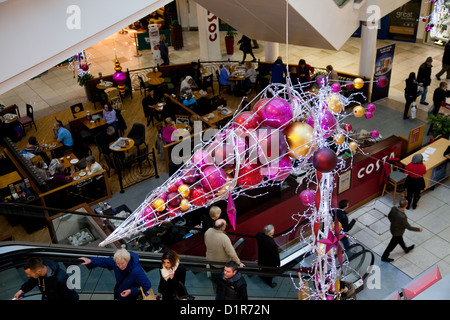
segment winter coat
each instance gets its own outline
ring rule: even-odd
[[[158,288],[158,292],[162,294],[162,300],[174,300],[177,296],[181,296],[184,294],[180,282],[184,285],[186,276],[186,270],[183,265],[179,264],[176,270],[172,279],[168,278],[166,281],[163,276],[160,269],[160,280]]]
[[[308,64],[305,64],[305,65],[303,68],[299,66],[297,66],[297,75],[299,79],[299,82],[302,83],[311,82],[311,73],[314,73],[314,68]],[[304,76],[300,76],[303,74],[304,74]]]
[[[279,254],[278,247],[273,238],[264,233],[260,232],[256,234],[257,245],[258,247],[258,265],[265,266],[275,267],[280,266],[280,259]]]
[[[270,69],[271,75],[271,82],[274,83],[284,83],[284,77],[286,73],[286,68],[281,59],[277,59],[271,67]]]
[[[407,228],[409,230],[412,231],[420,231],[420,229],[416,227],[412,227],[408,222],[406,214],[400,210],[399,209],[398,207],[392,207],[388,215],[388,218],[391,223],[390,230],[392,235],[395,236],[402,236]]]
[[[414,80],[406,79],[405,81],[406,85],[405,90],[405,96],[412,97],[416,98],[418,91],[418,83]]]
[[[139,256],[133,252],[130,252],[131,257],[125,270],[120,270],[114,261],[113,257],[103,258],[91,257],[91,266],[96,267],[96,266],[106,268],[113,270],[117,282],[114,294],[116,300],[136,300],[141,286],[146,293],[151,287],[151,283],[139,263]],[[128,297],[123,297],[119,294],[127,289],[131,289],[131,293]]]
[[[228,237],[224,231],[218,230],[214,228],[209,228],[204,235],[204,239],[206,247],[206,258],[208,261],[219,262],[227,262],[230,260],[232,260],[239,264],[241,263],[239,257],[238,257],[229,237]],[[223,267],[222,265],[214,264],[210,264],[214,267]]]
[[[351,230],[356,222],[356,220],[352,219],[352,220],[349,224],[349,220],[347,214],[344,210],[340,209],[337,209],[336,212],[338,221],[340,222],[342,226],[342,230],[345,232],[347,232]]]
[[[20,289],[25,293],[31,291],[34,287],[38,286],[40,291],[42,295],[42,300],[78,300],[79,298],[78,293],[73,289],[69,289],[67,286],[67,282],[68,276],[66,272],[62,270],[56,262],[49,260],[44,259],[43,262],[46,267],[47,265],[47,275],[42,277],[34,278],[29,277],[28,281],[23,284]]]
[[[240,45],[239,49],[245,53],[249,53],[252,52],[252,48],[251,39],[244,35],[243,35],[241,39],[238,42]]]
[[[450,42],[449,40],[445,46],[443,55],[442,60],[442,64],[445,65],[450,65]]]
[[[431,72],[432,66],[428,66],[426,62],[425,62],[420,65],[417,76],[417,82],[419,83],[423,83],[423,86],[429,86],[431,82]]]
[[[222,272],[221,276],[217,283],[216,300],[248,300],[247,289],[247,285],[245,280],[241,273],[237,272],[230,281],[226,280]]]

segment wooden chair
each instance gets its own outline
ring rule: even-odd
[[[17,114],[19,118],[18,119],[19,122],[22,127],[22,128],[25,133],[25,127],[34,125],[36,132],[37,130],[37,128],[34,119],[34,113],[32,105],[26,104],[26,111],[27,115],[22,117],[21,118],[19,110],[17,107]]]
[[[175,123],[181,123],[189,125],[190,119],[189,121],[189,116],[183,115],[176,115],[175,118]]]
[[[219,92],[219,96],[222,89],[223,88],[228,88],[228,89],[232,86],[228,85],[222,85],[219,80],[220,74],[219,76],[219,72],[218,70],[214,71],[216,72],[217,82],[218,80]]]
[[[203,77],[203,88],[206,92],[210,86],[211,87],[213,96],[214,94],[213,76],[213,74],[208,75],[210,76]]]
[[[121,98],[119,90],[115,87],[113,87],[105,89],[105,92],[107,96],[108,101],[112,106],[115,109],[122,109],[122,98]]]
[[[406,179],[407,175],[403,172],[402,172],[396,167],[391,164],[390,167],[390,171],[388,181],[388,183],[384,185],[381,197],[383,197],[385,193],[387,193],[393,196],[393,202],[394,206],[396,203],[396,199],[397,195],[405,193],[403,192],[405,191],[398,192],[398,190],[399,186],[403,185]],[[389,186],[393,186],[393,190],[392,191],[388,191]]]
[[[70,108],[74,118],[76,118],[76,115],[75,114],[80,112],[85,110],[84,109],[84,108],[82,103],[77,103],[77,104],[70,106]]]
[[[147,96],[147,92],[148,92],[150,88],[150,84],[146,83],[141,76],[138,76],[138,77],[140,84],[140,92],[142,96],[142,90],[144,90],[145,94],[145,96]]]

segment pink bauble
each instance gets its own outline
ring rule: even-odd
[[[311,115],[307,118],[306,123],[308,124],[312,127],[314,127],[314,123],[315,125],[314,119],[312,115]]]
[[[293,113],[290,104],[286,100],[279,98],[274,98],[268,102],[262,107],[261,116],[264,125],[267,125],[271,127],[278,128],[282,128],[286,126],[292,119]]]
[[[213,163],[212,159],[209,153],[203,150],[198,150],[193,154],[192,159],[193,164],[199,168],[203,168],[203,167],[208,165],[212,165]]]
[[[235,165],[235,157],[234,146],[230,144],[224,144],[221,144],[214,149],[213,157],[215,164],[222,168],[226,169],[229,168],[233,168]]]
[[[265,164],[273,160],[278,158],[283,155],[287,153],[287,144],[284,136],[279,130],[272,128],[268,127],[258,128],[257,133],[258,144],[257,153],[258,159],[260,163]]]
[[[213,165],[209,165],[211,166],[206,166],[202,171],[202,183],[203,189],[207,192],[213,191],[214,192],[219,190],[226,184],[227,180],[227,176],[224,170]]]
[[[249,189],[257,185],[262,181],[264,177],[261,171],[261,166],[256,164],[246,164],[246,165],[240,168],[239,170],[239,174],[237,180],[237,185],[244,189]]]
[[[373,117],[373,113],[369,111],[366,111],[365,114],[364,114],[367,119],[371,119]]]
[[[315,200],[315,192],[312,191],[308,189],[306,189],[300,193],[300,200],[303,205],[308,206],[314,204]]]
[[[252,108],[252,112],[259,114],[257,115],[261,117],[262,117],[262,109],[265,105],[265,104],[272,99],[269,98],[263,98],[256,102]]]
[[[376,106],[373,104],[369,104],[366,106],[366,110],[373,113],[376,109]]]
[[[324,130],[324,137],[326,138],[332,135],[333,134],[336,127],[336,119],[334,115],[330,112],[329,111],[325,111],[322,116],[319,122],[321,126],[322,130]]]
[[[371,137],[374,138],[380,137],[379,136],[379,131],[375,129],[371,132]]]
[[[354,89],[354,85],[353,81],[347,81],[345,84],[347,90],[351,90]]]
[[[252,131],[257,128],[260,124],[262,120],[260,116],[256,113],[255,113],[248,111],[244,111],[237,115],[233,120],[233,127],[238,135],[240,135],[246,132],[251,131]]]
[[[388,83],[388,78],[385,76],[380,76],[377,81],[377,86],[383,88],[381,87],[385,87]]]
[[[341,87],[339,83],[333,83],[331,86],[332,91],[335,93],[339,92],[341,89]]]
[[[127,77],[126,73],[122,72],[115,72],[113,75],[113,80],[116,84],[121,85],[125,84]]]
[[[159,195],[159,198],[163,199],[165,202],[167,199],[167,193],[163,193]]]
[[[337,157],[336,153],[332,150],[326,147],[324,147],[314,152],[312,159],[312,163],[316,170],[320,172],[325,173],[332,171],[336,167],[338,158]]]
[[[176,179],[175,185],[178,187],[184,184],[184,182],[181,178],[177,180]]]
[[[269,164],[267,171],[266,177],[271,180],[274,181],[282,181],[286,179],[290,174],[292,169],[292,163],[291,158],[287,155],[274,163]]]
[[[323,75],[318,75],[316,78],[316,82],[319,86],[323,86],[327,84],[327,80],[325,76]]]

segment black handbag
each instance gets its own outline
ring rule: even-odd
[[[186,288],[182,282],[180,281],[179,280],[178,286],[177,295],[174,300],[195,300],[195,297],[189,294]]]

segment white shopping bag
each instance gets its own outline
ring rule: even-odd
[[[417,102],[412,102],[411,111],[411,119],[415,119],[417,110],[416,103]]]

